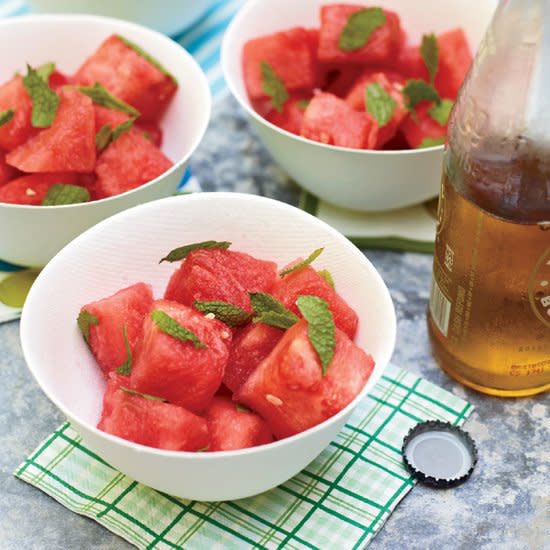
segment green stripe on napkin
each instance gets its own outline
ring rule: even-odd
[[[281,486],[255,497],[229,502],[208,503],[179,499],[143,486],[112,468],[83,445],[81,439],[67,422],[54,433],[20,466],[15,475],[45,492],[74,512],[90,517],[141,549],[176,549],[201,550],[214,547],[226,550],[238,550],[251,547],[272,549],[303,550],[336,548],[343,550],[362,548],[373,538],[399,502],[416,484],[402,463],[401,446],[403,438],[413,425],[427,419],[440,419],[461,426],[474,409],[470,404],[446,391],[406,371],[390,365],[377,385],[358,407],[338,437],[302,472]]]

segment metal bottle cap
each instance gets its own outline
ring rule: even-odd
[[[474,442],[468,433],[449,423],[438,421],[427,421],[418,424],[410,430],[404,439],[402,449],[404,462],[410,473],[422,483],[439,488],[446,488],[459,485],[468,479],[472,472],[477,461],[477,450]]]

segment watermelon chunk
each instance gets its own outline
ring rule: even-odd
[[[123,133],[100,154],[95,169],[95,173],[97,177],[96,189],[98,197],[104,198],[120,194],[140,186],[158,177],[168,170],[174,164],[161,151],[138,131],[131,130]]]
[[[199,249],[191,252],[183,261],[179,269],[175,271],[170,280],[165,293],[165,298],[190,306],[196,301],[225,301],[252,313],[248,292],[269,292],[275,283],[277,266],[274,262],[261,260],[244,253],[235,251],[218,249]]]
[[[383,145],[394,137],[401,123],[408,114],[403,97],[402,91],[405,80],[402,76],[396,73],[389,73],[366,70],[358,79],[346,96],[345,100],[354,109],[360,111],[365,111],[366,107],[366,95],[367,87],[372,84],[377,84],[383,88],[393,100],[395,105],[391,119],[381,127],[376,119],[374,121],[378,128],[378,134],[375,148],[380,149]]]
[[[300,26],[288,30],[264,36],[250,40],[243,46],[243,72],[245,85],[250,98],[255,99],[268,97],[264,89],[262,73],[262,63],[267,63],[279,78],[288,91],[308,89],[312,89],[316,85],[317,70],[315,57],[312,46],[312,37],[308,31]]]
[[[266,358],[276,345],[284,333],[283,330],[261,323],[252,323],[239,331],[234,337],[233,344],[227,365],[225,371],[223,382],[231,391],[236,392],[265,357]]]
[[[127,359],[127,354],[124,331],[133,354],[142,332],[143,321],[153,303],[152,289],[150,285],[143,283],[137,283],[131,286],[121,290],[113,295],[95,302],[90,303],[82,307],[80,312],[87,311],[98,319],[98,324],[89,324],[89,346],[95,358],[105,375],[121,366]]]
[[[93,106],[94,110],[95,132],[97,133],[104,125],[109,124],[113,129],[131,118],[127,114],[95,104]]]
[[[33,135],[34,130],[31,124],[32,103],[25,87],[21,76],[17,75],[10,80],[0,86],[0,113],[10,109],[14,110],[14,117],[8,122],[0,127],[0,148],[9,151],[22,144]]]
[[[48,174],[34,174],[21,176],[6,183],[0,187],[0,202],[15,204],[40,206],[48,191],[51,186],[57,183],[74,184],[78,185],[78,178],[76,174],[72,173],[50,173]]]
[[[221,384],[228,357],[232,336],[230,329],[223,323],[215,319],[210,319],[190,308],[175,302],[160,300],[153,303],[153,310],[159,310],[167,314],[181,325],[196,335],[207,348],[197,348],[190,340],[182,341],[162,331],[149,315],[145,318],[142,343],[137,350],[131,376],[132,387],[142,392],[162,397],[193,412],[199,412],[205,409]]]
[[[60,93],[60,104],[53,124],[10,152],[6,157],[7,163],[25,172],[55,172],[64,171],[87,172],[93,171],[96,158],[94,112],[91,99],[74,89],[63,89]]]
[[[181,451],[198,451],[208,446],[209,440],[207,421],[181,407],[160,401],[147,399],[143,397],[127,393],[120,387],[128,387],[122,376],[109,379],[105,394],[102,415],[97,427],[101,430],[111,434],[142,445],[168,450]]]
[[[163,133],[162,129],[157,122],[153,121],[137,120],[134,127],[146,137],[152,143],[159,148],[162,146],[163,140]]]
[[[7,164],[5,160],[5,153],[0,150],[0,186],[15,178],[19,173],[16,169]]]
[[[301,130],[302,136],[322,143],[344,147],[363,149],[371,149],[375,147],[377,140],[377,126],[372,118],[364,112],[357,112],[343,100],[332,94],[326,93],[318,93],[312,99],[305,112]]]
[[[299,316],[301,315],[296,304],[297,298],[301,295],[311,295],[320,297],[326,301],[333,315],[336,326],[348,335],[353,340],[357,329],[358,321],[358,317],[355,312],[347,303],[327,282],[323,277],[310,266],[306,266],[293,272],[278,280],[273,290],[273,296],[283,303],[286,307]]]
[[[403,45],[405,36],[400,24],[399,16],[391,11],[383,10],[387,21],[380,27],[375,29],[365,45],[356,50],[348,51],[340,49],[339,44],[340,36],[351,15],[369,6],[346,4],[333,4],[321,6],[321,24],[318,54],[319,60],[323,62],[361,64],[380,64],[390,62],[394,56],[398,54]]]
[[[165,110],[170,100],[177,90],[177,84],[174,79],[150,62],[131,47],[119,36],[112,35],[103,42],[95,53],[85,61],[75,74],[74,81],[87,86],[91,86],[98,82],[108,89],[112,94],[138,109],[144,119],[153,120],[158,120]]]
[[[325,91],[339,97],[344,98],[355,83],[364,71],[364,70],[361,66],[349,65],[344,65],[324,64],[325,70],[323,80],[325,84],[321,88]]]
[[[210,438],[209,451],[223,451],[243,449],[273,442],[273,436],[266,422],[259,416],[251,411],[248,412],[239,408],[231,399],[224,397],[214,397],[206,411],[206,416]]]
[[[320,423],[336,414],[352,401],[361,391],[369,377],[374,365],[372,358],[350,340],[344,332],[336,328],[336,345],[333,359],[328,367],[326,376],[322,376],[322,371],[319,359],[307,336],[307,321],[301,320],[287,331],[270,355],[261,363],[235,395],[236,400],[251,408],[263,417],[277,438],[283,438],[299,433]]]
[[[71,80],[68,76],[61,72],[56,69],[53,71],[49,77],[48,82],[49,87],[55,91],[57,91],[64,86],[71,84]]]
[[[302,125],[305,111],[310,100],[311,96],[306,94],[292,94],[284,104],[281,112],[274,108],[269,109],[264,118],[273,124],[289,132],[299,135]],[[272,107],[271,101],[268,106]]]
[[[433,103],[421,102],[415,109],[416,116],[409,115],[401,125],[400,129],[411,149],[418,148],[426,146],[442,144],[445,142],[447,131],[447,124],[441,125],[429,115],[429,109],[433,107]]]

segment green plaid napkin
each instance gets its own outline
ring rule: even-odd
[[[268,492],[243,500],[211,503],[183,500],[156,491],[140,484],[115,470],[83,445],[77,433],[66,423],[37,448],[15,473],[17,477],[41,489],[72,511],[90,517],[141,549],[193,549],[217,548],[241,550],[248,547],[295,550],[337,548],[341,550],[362,548],[374,537],[398,503],[415,484],[402,463],[401,446],[403,438],[412,426],[427,419],[440,419],[461,426],[473,410],[472,405],[442,389],[406,371],[390,365],[378,384],[358,407],[341,433],[305,470],[284,484]]]

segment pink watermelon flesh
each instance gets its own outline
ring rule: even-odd
[[[117,195],[126,192],[142,185],[158,177],[171,168],[173,164],[157,147],[136,130],[132,130],[123,133],[100,154],[95,167],[95,173],[97,177],[96,190],[98,197],[103,198]]]
[[[6,157],[6,162],[24,172],[55,172],[64,171],[87,172],[93,171],[96,159],[94,111],[91,99],[74,89],[63,89],[60,94],[60,103],[53,124],[10,152]]]
[[[408,143],[409,147],[414,149],[422,145],[423,141],[427,139],[441,140],[443,144],[447,134],[447,125],[441,125],[428,114],[429,109],[434,105],[431,103],[423,102],[415,108],[416,117],[409,115],[402,124],[400,129]]]
[[[25,87],[21,76],[17,75],[0,86],[0,113],[10,109],[14,111],[13,118],[7,123],[0,127],[0,148],[9,151],[20,145],[29,139],[36,132],[31,124],[32,103]]]
[[[311,295],[320,297],[326,301],[333,315],[335,324],[339,329],[343,331],[352,339],[355,337],[358,323],[358,317],[356,313],[338,293],[309,265],[303,268],[295,271],[278,280],[273,290],[273,295],[289,309],[297,315],[301,315],[295,302],[300,295]]]
[[[228,250],[216,249],[198,249],[190,253],[183,261],[179,269],[175,271],[170,280],[165,293],[165,299],[174,300],[191,307],[195,301],[213,301],[217,300],[227,302],[251,312],[250,302],[248,292],[269,292],[275,282],[277,265],[273,262],[257,259],[245,253]]]
[[[127,114],[95,104],[93,106],[94,110],[95,130],[96,133],[108,123],[113,129],[131,118]]]
[[[99,321],[98,325],[91,324],[89,330],[89,346],[95,358],[105,375],[121,366],[127,359],[127,353],[124,336],[124,328],[133,355],[142,332],[143,320],[150,310],[153,302],[152,289],[150,285],[143,283],[138,283],[121,290],[113,295],[88,304],[82,307],[81,311],[87,311],[96,317]]]
[[[229,358],[223,379],[224,383],[231,391],[236,392],[242,385],[261,362],[266,358],[276,345],[284,333],[282,330],[262,323],[252,323],[242,329],[235,335]]]
[[[15,178],[19,173],[16,169],[8,165],[5,160],[5,153],[0,150],[0,186]]]
[[[291,95],[284,105],[281,113],[277,109],[271,108],[267,111],[264,118],[276,126],[295,134],[299,135],[301,130],[305,111],[308,103],[311,98],[311,94],[295,94]],[[271,101],[268,106],[272,107]]]
[[[200,412],[205,409],[220,386],[229,355],[232,336],[231,330],[223,323],[217,320],[206,318],[203,314],[181,304],[164,300],[155,301],[152,309],[163,311],[188,330],[196,335],[207,348],[198,348],[190,341],[181,341],[162,331],[148,314],[143,325],[143,338],[137,350],[131,376],[132,387],[142,392],[166,398],[171,403],[182,406],[193,412]]]
[[[119,376],[109,379],[104,398],[104,406],[98,428],[108,433],[139,444],[160,449],[179,451],[196,451],[201,450],[208,446],[209,440],[207,421],[181,407],[160,401],[152,400],[125,392],[119,387],[128,387],[127,380]]]
[[[78,176],[74,173],[49,173],[47,174],[34,174],[21,176],[6,183],[0,187],[0,202],[15,204],[39,206],[45,198],[48,191],[53,184],[60,183],[78,185]]]
[[[93,86],[97,81],[108,89],[112,94],[133,106],[140,112],[143,119],[156,120],[160,118],[177,89],[177,84],[167,75],[122,41],[119,37],[112,35],[102,43],[96,52],[84,62],[75,75],[74,80],[82,85]]]
[[[343,331],[336,329],[336,344],[334,356],[328,368],[326,376],[322,376],[321,365],[317,354],[310,342],[307,333],[307,322],[302,320],[288,330],[272,352],[258,367],[234,396],[237,401],[249,407],[263,417],[277,438],[284,438],[296,434],[314,426],[335,415],[347,405],[360,393],[369,377],[374,365],[373,359],[352,342]]]
[[[249,412],[238,409],[236,403],[226,397],[214,397],[206,411],[206,416],[210,438],[209,451],[225,451],[243,449],[273,442],[273,436],[266,422],[259,416],[251,411]]]

